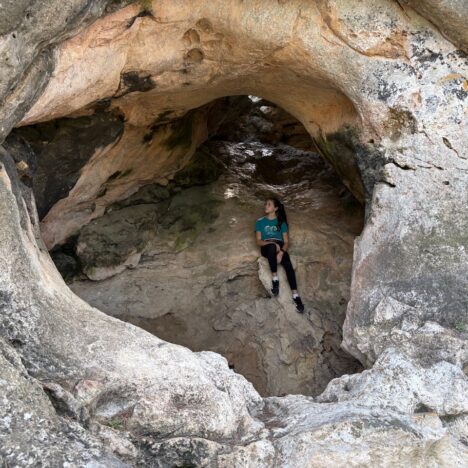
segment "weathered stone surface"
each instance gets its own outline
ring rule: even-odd
[[[360,144],[355,156],[363,174],[370,160],[372,175],[363,179],[370,198],[364,231],[356,242],[351,293],[344,330],[344,347],[372,370],[331,383],[323,398],[338,401],[325,404],[300,395],[262,400],[246,380],[229,370],[224,359],[212,353],[195,354],[105,315],[82,302],[66,288],[40,239],[38,220],[30,190],[15,178],[15,163],[1,152],[0,187],[0,334],[14,346],[32,380],[47,381],[60,401],[75,409],[81,405],[89,412],[91,424],[111,426],[109,430],[79,429],[76,422],[57,417],[37,384],[25,378],[18,360],[2,361],[2,381],[19,410],[2,401],[2,425],[4,407],[20,420],[12,449],[2,440],[0,451],[7,464],[24,464],[24,446],[36,457],[48,456],[60,465],[67,434],[74,433],[72,464],[119,465],[105,455],[104,445],[130,465],[217,464],[221,466],[331,466],[367,465],[466,466],[466,327],[467,253],[466,56],[450,42],[465,44],[464,13],[457,2],[410,2],[423,16],[391,0],[338,2],[204,1],[155,1],[144,15],[135,3],[97,21],[59,46],[55,65],[50,47],[104,11],[104,2],[69,1],[1,3],[11,17],[7,23],[2,15],[0,46],[1,139],[26,114],[22,126],[61,117],[76,117],[94,113],[97,102],[107,99],[126,116],[126,128],[118,144],[85,166],[73,190],[53,207],[41,224],[47,247],[54,246],[147,183],[166,183],[187,161],[207,134],[206,113],[189,127],[181,117],[191,110],[225,95],[256,94],[278,104],[300,120],[312,135],[334,133],[346,124],[355,128]],[[120,181],[103,201],[97,197],[112,173],[136,170],[132,179]],[[23,425],[25,413],[33,413],[33,428],[26,432]],[[51,421],[50,444],[42,434],[43,420]],[[173,145],[190,134],[191,145]],[[346,382],[355,386],[350,400],[346,395]],[[165,128],[151,130],[162,119]],[[35,400],[24,403],[30,391]]]
[[[83,228],[78,238],[77,255],[89,279],[100,279],[96,273],[104,271],[110,276],[126,268],[127,255],[139,252],[139,262],[126,271],[103,282],[75,281],[69,284],[73,291],[97,308],[142,327],[162,338],[198,350],[209,349],[220,353],[228,359],[230,366],[248,378],[262,395],[293,393],[319,394],[335,376],[358,371],[359,364],[339,349],[345,308],[348,300],[353,240],[362,227],[362,209],[346,190],[328,164],[315,153],[301,151],[285,145],[279,147],[260,143],[252,138],[250,143],[211,142],[165,187],[154,185],[145,187],[128,199],[111,207],[109,212]],[[308,309],[306,316],[300,316],[295,309],[282,267],[279,300],[270,299],[271,275],[265,258],[257,264],[259,249],[254,244],[253,228],[255,221],[262,213],[262,198],[279,192],[288,208],[292,237],[291,254],[296,265],[300,291]],[[217,177],[218,182],[200,185]],[[220,177],[219,166],[226,167]]]
[[[207,137],[209,133],[207,113],[213,106],[209,105],[167,122],[162,116],[147,127],[136,127],[132,125],[125,125],[122,135],[114,142],[106,144],[106,136],[103,131],[94,143],[91,139],[85,147],[80,147],[83,155],[89,158],[89,149],[95,149],[88,162],[81,168],[77,182],[64,198],[55,203],[42,220],[41,229],[44,240],[49,249],[64,243],[69,236],[76,235],[82,226],[103,215],[108,207],[114,203],[126,198],[148,183],[155,182],[165,185],[179,169],[185,166],[198,147]],[[109,121],[111,117],[103,117],[104,121]],[[54,158],[52,151],[49,161]],[[60,183],[53,186],[61,188]],[[76,172],[72,171],[71,176],[75,176]],[[114,133],[111,126],[109,133]]]
[[[30,176],[33,180],[33,189],[39,215],[42,219],[57,201],[67,196],[78,180],[82,169],[89,160],[104,148],[116,142],[123,132],[123,118],[109,113],[74,119],[63,119],[14,130],[9,136],[6,143],[6,147],[10,152],[14,149],[18,159],[27,151],[21,143],[32,149],[34,161],[27,163],[34,167]]]
[[[138,264],[142,252],[153,235],[157,221],[157,205],[141,205],[137,207],[125,208],[116,212],[112,212],[92,222],[81,231],[77,241],[76,252],[85,273],[91,280],[101,280],[114,275],[122,271],[127,267],[134,267]]]
[[[381,355],[373,368],[358,374],[343,377],[330,382],[325,392],[320,395],[317,401],[322,402],[349,401],[358,401],[370,407],[377,407],[385,401],[385,406],[404,413],[432,412],[442,416],[461,416],[466,412],[468,401],[466,397],[468,383],[463,372],[458,366],[441,361],[426,368],[420,367],[395,348],[388,347]],[[434,386],[434,382],[444,382],[445,388]],[[386,380],[392,382],[393,388],[383,384]],[[447,388],[452,388],[453,392],[447,392]]]
[[[2,318],[0,329],[5,339],[16,342],[28,370],[35,378],[49,382],[59,381],[76,400],[88,410],[92,418],[103,424],[112,425],[115,419],[123,419],[127,428],[136,434],[143,433],[158,438],[167,434],[188,436],[193,431],[201,436],[226,440],[239,435],[240,426],[247,433],[260,425],[249,414],[250,410],[260,404],[261,400],[249,383],[228,368],[224,359],[217,355],[206,353],[197,355],[181,347],[163,342],[140,329],[106,316],[92,308],[64,289],[64,285],[46,253],[35,250],[28,232],[21,229],[15,199],[10,190],[10,179],[2,167],[0,191],[0,215],[10,221],[1,221],[1,298]],[[30,282],[29,289],[19,280],[26,271]],[[40,446],[40,435],[34,431],[31,435]],[[87,363],[82,367],[78,363],[86,356]],[[175,379],[180,379],[182,385],[178,391]],[[79,341],[72,338],[73,345],[67,337],[79,337]]]
[[[60,0],[47,1],[21,2],[4,1],[0,7],[0,55],[2,62],[0,73],[0,99],[1,103],[0,142],[4,139],[16,123],[21,120],[47,84],[47,80],[54,68],[53,51],[56,44],[75,33],[79,28],[84,26],[101,15],[107,2],[103,0],[94,1],[84,0],[68,0],[64,2]]]
[[[423,16],[438,27],[442,33],[466,52],[468,48],[468,32],[466,26],[468,19],[468,12],[465,0],[404,0],[402,4],[408,4]]]
[[[59,416],[44,392],[40,382],[30,376],[21,361],[20,353],[0,338],[0,389],[2,397],[0,401],[0,461],[6,466],[39,466],[45,462],[50,466],[67,466],[99,467],[114,466],[119,467],[128,466],[104,449],[101,440],[93,436],[76,422],[71,421]]]

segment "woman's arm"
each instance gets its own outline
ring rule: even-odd
[[[261,239],[261,233],[260,231],[256,231],[256,244],[260,247],[271,243],[276,245],[277,247],[277,251],[281,250],[280,249],[279,245],[274,242],[269,241],[265,241]]]
[[[284,232],[283,235],[284,244],[282,248],[283,251],[287,251],[289,247],[289,237],[287,232]]]

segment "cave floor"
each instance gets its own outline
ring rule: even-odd
[[[242,142],[211,141],[200,150],[224,167],[220,177],[210,184],[177,187],[163,203],[146,199],[110,213],[108,222],[96,223],[94,236],[87,236],[87,248],[100,251],[115,243],[132,216],[141,216],[142,205],[150,213],[157,212],[158,220],[147,229],[147,238],[138,263],[106,279],[91,281],[82,276],[71,283],[72,290],[92,305],[109,314],[139,326],[165,340],[186,346],[195,351],[210,350],[225,355],[231,367],[251,381],[262,395],[280,395],[290,393],[319,394],[333,377],[360,370],[360,364],[340,349],[341,329],[349,294],[354,238],[362,230],[363,210],[344,187],[328,164],[317,154],[284,145],[269,145],[258,141]],[[265,270],[267,264],[259,260],[259,251],[255,245],[253,227],[256,219],[262,215],[263,198],[273,193],[281,197],[287,207],[291,240],[290,253],[296,269],[300,292],[306,306],[306,314],[302,316],[293,309],[288,292],[283,302],[271,297],[259,279],[259,268]],[[288,291],[287,283],[283,280],[281,287]]]

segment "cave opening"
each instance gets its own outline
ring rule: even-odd
[[[231,368],[245,376],[262,395],[304,394],[317,396],[332,378],[362,370],[361,364],[341,349],[342,328],[349,299],[354,239],[362,232],[365,210],[348,172],[345,177],[333,163],[332,145],[322,134],[314,138],[296,118],[272,102],[259,97],[246,95],[221,98],[186,113],[160,112],[155,120],[127,142],[138,165],[145,165],[160,147],[150,148],[162,140],[168,153],[178,155],[168,159],[172,175],[141,181],[141,177],[131,178],[140,168],[108,164],[106,177],[95,173],[104,153],[126,138],[125,116],[98,102],[94,115],[71,116],[15,129],[6,141],[12,154],[21,153],[26,165],[21,177],[33,187],[47,247],[56,266],[71,289],[85,301],[108,314],[140,327],[167,341],[198,351],[212,350],[226,357]],[[270,196],[279,196],[287,208],[291,237],[291,254],[306,312],[303,316],[294,310],[285,276],[279,298],[271,298],[268,292],[269,269],[254,243],[253,224],[263,213],[263,200]],[[86,205],[81,197],[92,185],[94,194]],[[193,145],[201,120],[205,130]],[[66,211],[74,195],[76,210]],[[75,223],[82,216],[88,216],[86,222]]]

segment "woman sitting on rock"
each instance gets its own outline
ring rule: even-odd
[[[300,297],[297,291],[296,275],[287,250],[289,245],[288,230],[288,224],[284,205],[276,198],[271,198],[266,200],[264,209],[265,215],[257,220],[255,225],[256,239],[256,243],[261,249],[261,254],[268,259],[269,264],[272,275],[272,285],[271,292],[273,296],[277,296],[279,292],[279,279],[277,275],[277,267],[278,263],[282,264],[285,269],[289,285],[292,291],[294,303],[298,312],[302,313],[304,310],[304,306]]]

